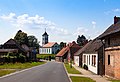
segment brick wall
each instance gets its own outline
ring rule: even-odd
[[[108,50],[106,51],[105,52],[105,75],[116,78],[120,79],[120,50],[109,50],[111,51]],[[110,63],[108,66],[108,55],[110,55]]]
[[[105,38],[105,75],[120,79],[120,47],[117,46],[120,46],[120,33],[116,33],[114,34],[113,34]],[[110,55],[110,63],[108,66],[108,55]],[[119,48],[114,48],[117,47]],[[110,50],[108,49],[111,48]],[[109,40],[111,41],[108,41]]]

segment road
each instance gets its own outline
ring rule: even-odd
[[[46,63],[46,64],[34,67],[28,70],[17,73],[3,78],[0,78],[0,82],[70,82],[68,77],[65,71],[64,67],[62,63],[53,62],[50,62]]]

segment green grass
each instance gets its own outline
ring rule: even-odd
[[[2,76],[8,74],[9,74],[16,71],[17,70],[0,70],[0,76]]]
[[[71,68],[69,64],[65,64],[66,70],[67,68],[68,73],[73,74],[82,74],[80,72],[73,67]]]
[[[46,59],[47,59],[50,55],[52,59],[55,59],[55,54],[37,54],[37,58]]]
[[[82,77],[74,76],[70,76],[70,77],[72,81],[73,82],[95,82],[95,81],[87,77]]]
[[[28,68],[39,65],[46,63],[44,62],[34,62],[28,63],[29,62],[25,63],[13,63],[15,64],[11,63],[0,65],[0,69],[23,69]]]
[[[120,80],[110,80],[113,82],[120,82]]]

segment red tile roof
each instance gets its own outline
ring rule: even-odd
[[[69,49],[69,47],[64,47],[64,49],[63,47],[61,51],[59,51],[59,53],[55,56],[64,56],[64,55]]]
[[[55,42],[50,42],[46,44],[42,47],[50,47],[55,46],[53,45],[57,43]]]

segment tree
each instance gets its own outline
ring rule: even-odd
[[[27,33],[25,33],[20,30],[19,30],[16,34],[14,38],[20,45],[24,44],[28,45],[28,40]]]
[[[60,49],[63,49],[61,48],[66,47],[66,43],[62,42],[60,42]]]
[[[28,46],[30,47],[39,48],[39,43],[36,37],[32,35],[30,36],[28,36]]]
[[[77,42],[79,46],[84,46],[88,41],[84,35],[80,35],[82,36],[78,35]]]

